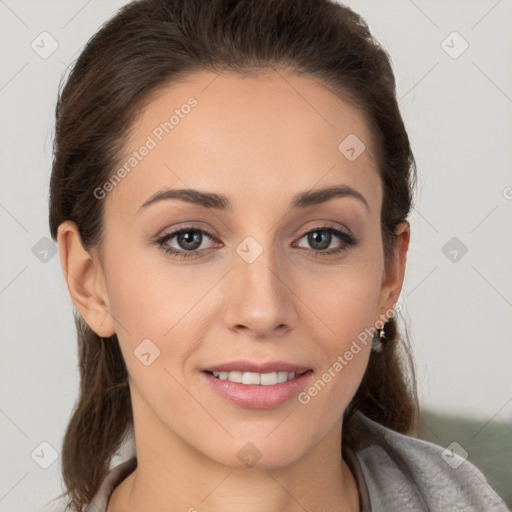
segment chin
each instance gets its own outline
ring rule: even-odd
[[[223,448],[222,453],[218,451],[214,453],[204,453],[206,456],[220,464],[235,469],[242,469],[240,468],[269,470],[282,468],[291,464],[300,458],[307,449],[304,443],[287,436],[286,440],[281,436],[274,432],[275,437],[272,441],[262,436],[254,437],[251,442],[251,436],[244,436],[240,439],[231,439],[222,447],[217,444],[217,448]]]

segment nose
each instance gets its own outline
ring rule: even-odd
[[[226,300],[224,313],[226,325],[233,330],[244,331],[245,335],[255,338],[274,338],[287,332],[294,327],[297,321],[296,300],[293,293],[293,286],[288,275],[284,270],[284,262],[278,262],[272,250],[268,246],[241,245],[240,251],[233,255],[234,265],[224,289]],[[249,252],[253,251],[252,257],[245,257]],[[253,256],[263,250],[253,261]],[[244,252],[248,247],[249,251]]]

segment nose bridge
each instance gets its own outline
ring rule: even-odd
[[[286,277],[281,275],[281,268],[273,246],[273,242],[271,236],[257,235],[247,237],[235,248],[234,263],[234,268],[231,274],[231,285],[228,299],[227,320],[231,327],[244,326],[259,336],[269,334],[275,329],[283,325],[290,328],[294,320],[294,310],[292,297],[286,284]]]

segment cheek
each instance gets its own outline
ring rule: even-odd
[[[333,351],[340,350],[348,343],[366,329],[371,327],[375,321],[378,308],[381,278],[378,267],[375,263],[358,257],[358,261],[353,261],[337,268],[325,269],[321,272],[304,274],[299,282],[303,282],[297,295],[302,299],[304,313],[308,319],[314,312],[322,329],[317,331],[318,339],[333,340],[329,344]]]
[[[208,300],[207,294],[219,279],[218,273],[205,270],[201,273],[197,267],[173,265],[163,256],[149,260],[147,248],[143,251],[120,254],[111,253],[110,259],[111,265],[107,266],[110,309],[116,324],[116,330],[127,366],[139,374],[142,370],[139,357],[142,350],[158,355],[151,364],[153,369],[164,367],[174,371],[186,362],[207,335],[203,330],[201,319]]]
[[[156,259],[147,257],[156,249],[145,248],[138,251],[133,251],[121,254],[111,253],[107,270],[110,306],[112,315],[131,333],[148,337],[161,338],[191,310],[205,292],[208,284],[197,278],[197,272],[185,267],[173,266],[162,256]]]
[[[361,339],[361,334],[370,329],[375,321],[375,317],[378,301],[378,290],[373,282],[363,283],[359,282],[350,284],[344,281],[343,288],[338,292],[337,296],[333,293],[330,294],[331,299],[326,304],[326,314],[338,341],[332,348],[338,353],[346,351],[354,339]]]
[[[298,294],[307,308],[303,307],[306,323],[310,328],[311,338],[317,340],[318,349],[323,353],[321,370],[317,374],[313,387],[306,391],[302,404],[311,403],[312,407],[321,410],[329,410],[333,418],[340,415],[358,388],[366,369],[370,354],[373,328],[377,313],[381,278],[379,266],[370,256],[367,260],[362,256],[342,267],[305,278]]]
[[[340,273],[338,278],[330,278],[324,286],[324,293],[316,292],[307,294],[307,301],[313,311],[317,311],[321,321],[313,319],[311,323],[316,325],[312,337],[316,340],[318,352],[322,354],[321,365],[310,384],[297,398],[300,407],[303,413],[312,418],[321,417],[325,428],[339,420],[358,389],[366,370],[371,351],[372,327],[374,321],[378,294],[374,279],[366,273]]]

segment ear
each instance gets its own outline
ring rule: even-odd
[[[381,319],[386,322],[390,316],[389,312],[393,310],[393,307],[397,301],[402,288],[405,273],[407,253],[410,239],[410,225],[408,221],[402,221],[397,226],[395,232],[397,236],[393,250],[393,257],[388,267],[384,270],[379,303]]]
[[[59,225],[57,237],[62,268],[64,276],[72,301],[83,319],[94,332],[102,337],[108,337],[115,334],[115,325],[109,311],[108,294],[103,272],[99,260],[95,255],[91,255],[83,246],[82,239],[76,223],[69,221],[65,221]]]

